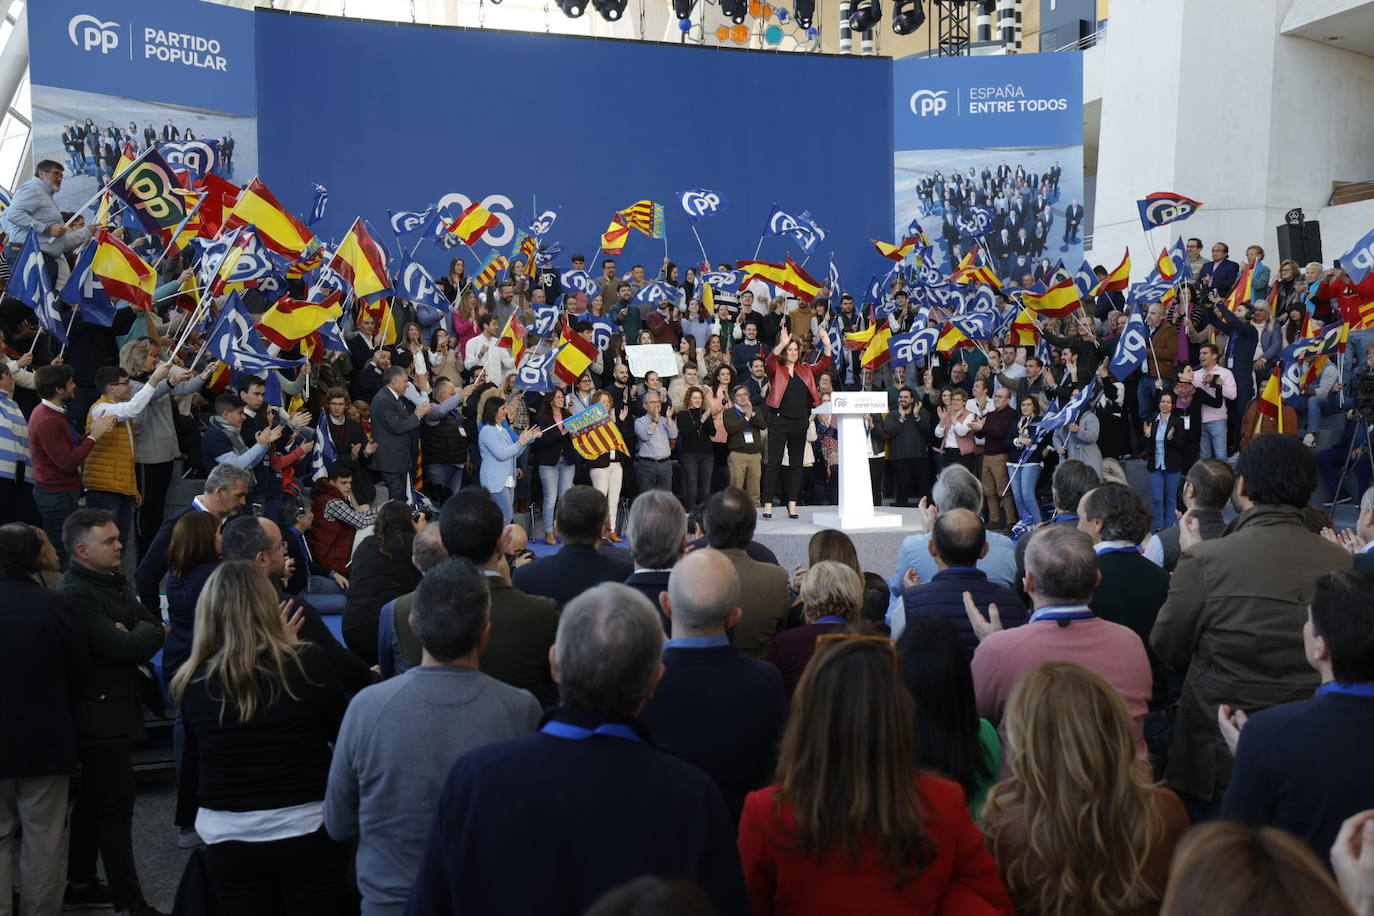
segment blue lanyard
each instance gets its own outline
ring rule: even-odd
[[[1056,515],[1051,522],[1071,521],[1075,521],[1079,520],[1079,516],[1075,514]]]
[[[821,624],[839,624],[846,625],[850,622],[842,617],[836,616],[827,616],[817,620],[816,623]]]
[[[1141,548],[1137,546],[1121,546],[1119,547],[1113,547],[1097,549],[1096,552],[1098,556],[1109,553],[1133,553],[1138,554],[1143,552]]]
[[[1374,683],[1353,683],[1329,682],[1321,686],[1316,692],[1317,696],[1332,694],[1342,694],[1359,697],[1374,698]]]
[[[574,740],[584,740],[594,735],[600,735],[639,742],[643,741],[630,726],[616,723],[604,723],[593,729],[589,729],[557,720],[550,720],[539,731],[556,737]]]
[[[1030,618],[1029,622],[1035,622],[1041,620],[1068,620],[1091,619],[1096,615],[1086,606],[1051,606],[1042,608],[1034,612]]]

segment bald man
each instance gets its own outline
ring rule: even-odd
[[[971,660],[979,642],[965,611],[964,594],[970,594],[979,610],[985,612],[989,602],[998,606],[1005,627],[1020,626],[1026,619],[1025,607],[1014,593],[1002,585],[989,581],[986,574],[975,565],[988,551],[986,530],[980,517],[969,509],[953,509],[941,514],[934,525],[928,548],[939,569],[930,582],[921,584],[914,570],[908,570],[903,595],[906,624],[920,616],[937,616],[947,618],[959,631],[966,656]]]
[[[776,749],[787,717],[782,677],[774,665],[752,658],[732,645],[727,632],[741,619],[740,584],[731,559],[715,549],[698,549],[686,555],[672,568],[667,591],[660,595],[660,606],[671,623],[671,637],[663,648],[664,677],[640,716],[662,750],[691,762],[709,775],[721,792],[737,822],[746,794],[769,784],[776,762]]]

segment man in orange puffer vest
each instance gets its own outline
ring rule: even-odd
[[[142,500],[135,469],[134,420],[151,401],[159,385],[176,368],[168,361],[158,365],[139,394],[131,399],[128,372],[117,366],[102,366],[96,373],[96,387],[101,395],[87,414],[87,428],[98,417],[111,416],[117,420],[116,428],[98,440],[83,464],[83,483],[86,490],[86,506],[108,510],[114,517],[127,555],[132,557],[134,511]]]

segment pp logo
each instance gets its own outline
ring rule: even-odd
[[[849,405],[849,399],[843,395],[832,394],[832,409],[846,409]]]
[[[704,216],[714,213],[719,207],[721,203],[721,197],[713,191],[687,191],[682,195],[682,205],[687,213],[697,216]]]
[[[513,208],[513,201],[506,195],[494,194],[486,197],[480,201],[481,206],[493,212],[498,218],[498,226],[486,231],[480,239],[493,247],[500,247],[512,241],[515,231],[514,223],[507,211]],[[471,204],[472,200],[465,195],[455,192],[444,195],[438,202],[439,210],[450,219],[454,218]],[[443,234],[452,238],[452,233]]]
[[[1350,254],[1341,262],[1349,273],[1352,266],[1356,269],[1352,277],[1360,273],[1374,270],[1374,244],[1366,244],[1365,246],[1357,249]]]
[[[530,233],[537,237],[541,237],[549,231],[557,218],[557,212],[553,210],[546,210],[533,220],[529,228]]]
[[[421,265],[417,262],[411,262],[404,268],[401,285],[404,290],[411,294],[410,301],[429,302],[434,298],[436,289],[430,277]]]
[[[774,235],[792,234],[805,249],[809,250],[816,243],[816,234],[810,226],[800,223],[789,214],[779,211],[774,213],[770,222],[770,230]]]
[[[399,235],[413,231],[422,227],[429,218],[432,211],[428,209],[422,212],[408,211],[400,211],[391,215],[391,226],[394,233]]]
[[[1185,218],[1193,213],[1196,208],[1191,202],[1171,199],[1162,199],[1148,204],[1146,208],[1147,219],[1154,225],[1160,225]]]
[[[182,168],[201,176],[213,171],[217,163],[218,141],[193,141],[168,142],[159,144],[159,150],[167,163],[175,168]]]
[[[912,113],[920,117],[931,116],[937,116],[944,112],[947,107],[947,90],[933,90],[923,89],[915,92],[911,97],[909,103]]]
[[[91,14],[80,14],[70,19],[68,29],[70,39],[74,45],[84,51],[98,50],[103,54],[107,54],[119,46],[119,23],[114,21],[104,22]]]
[[[519,368],[517,377],[520,384],[536,388],[545,384],[548,365],[555,355],[553,351],[539,353],[532,353],[524,360]]]
[[[1133,360],[1137,354],[1143,353],[1148,345],[1144,335],[1138,326],[1129,326],[1126,331],[1122,342],[1123,354],[1129,354],[1129,359]]]

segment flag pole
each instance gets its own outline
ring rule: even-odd
[[[74,210],[71,217],[62,224],[68,227],[88,208],[97,203],[100,197],[117,181],[122,179],[124,175],[156,148],[155,146],[150,146],[118,172],[85,203],[80,207]]]
[[[25,355],[31,355],[34,351],[39,338],[44,331],[44,329],[40,326],[35,333],[34,337],[29,348]]]
[[[72,326],[78,310],[74,307],[71,314],[68,319],[65,331],[65,334],[69,339]],[[67,344],[64,342],[60,348],[56,358],[63,358]]]
[[[180,348],[183,345],[199,319],[201,311],[211,297],[210,292],[213,287],[212,284],[204,288],[195,308],[188,317],[186,326],[173,348],[168,353],[168,362],[172,359]],[[205,344],[208,346],[208,339]]]

